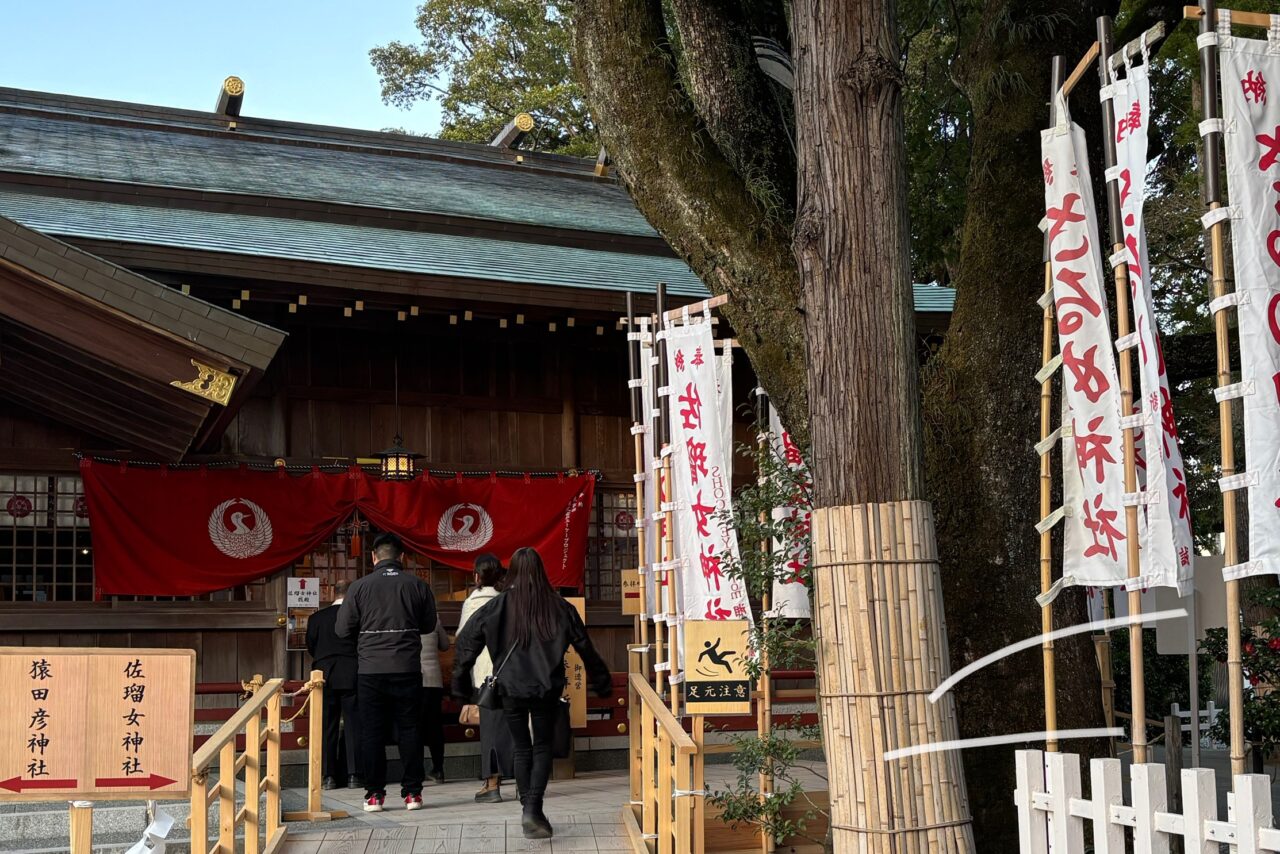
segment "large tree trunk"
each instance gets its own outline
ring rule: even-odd
[[[837,852],[967,852],[973,850],[958,753],[888,762],[883,751],[956,736],[951,696],[934,705],[924,699],[949,670],[931,513],[921,498],[922,484],[904,161],[901,79],[892,0],[797,0],[793,8],[797,65],[797,126],[800,167],[796,249],[804,295],[814,487],[815,623],[819,662],[819,703],[831,782],[833,837]]]

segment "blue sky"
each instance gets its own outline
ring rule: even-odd
[[[418,133],[439,131],[439,112],[434,104],[421,104],[408,112],[382,104],[378,79],[367,59],[368,49],[391,40],[416,41],[416,0],[227,0],[211,4],[189,0],[6,0],[0,3],[6,45],[0,53],[0,86],[211,111],[222,79],[233,73],[246,81],[244,115],[370,129],[401,127]]]

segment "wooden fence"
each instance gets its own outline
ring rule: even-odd
[[[1080,762],[1078,755],[1025,750],[1016,753],[1017,773],[1016,803],[1021,854],[1085,854],[1084,829],[1086,822],[1092,823],[1092,851],[1096,854],[1124,854],[1126,827],[1131,831],[1133,854],[1168,854],[1173,839],[1182,839],[1185,854],[1218,854],[1220,842],[1239,854],[1280,853],[1280,831],[1272,827],[1271,781],[1268,775],[1235,775],[1229,820],[1219,820],[1215,772],[1207,768],[1182,770],[1182,810],[1170,811],[1163,764],[1136,764],[1130,767],[1130,798],[1126,804],[1120,760],[1098,758],[1090,762],[1090,798],[1083,797]]]
[[[631,674],[630,687],[638,701],[633,712],[640,743],[640,767],[638,801],[624,810],[624,821],[634,851],[651,851],[655,854],[701,854],[704,848],[702,823],[695,821],[694,799],[703,797],[698,746],[641,674]]]
[[[243,829],[243,854],[271,854],[281,848],[287,833],[281,822],[280,791],[281,702],[284,679],[264,680],[257,674],[250,683],[253,692],[245,704],[211,737],[196,752],[192,761],[193,782],[190,804],[191,850],[196,854],[235,854],[237,832]],[[208,809],[218,804],[219,825],[216,846],[208,849]],[[237,796],[237,783],[243,771],[243,798]],[[217,762],[215,783],[210,787],[211,768]],[[243,752],[238,749],[237,739],[243,733]]]

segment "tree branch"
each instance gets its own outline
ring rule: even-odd
[[[789,229],[764,211],[704,128],[677,81],[659,3],[652,0],[580,0],[575,21],[576,69],[604,144],[642,213],[714,293],[732,297],[726,313],[764,386],[793,436],[808,442],[805,365],[798,276],[791,251]]]

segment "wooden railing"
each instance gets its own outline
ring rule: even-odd
[[[281,848],[288,831],[281,823],[280,790],[281,699],[284,679],[264,680],[257,674],[249,684],[252,694],[245,704],[210,738],[197,750],[193,758],[190,821],[191,847],[193,854],[236,854],[237,831],[243,827],[243,854],[271,854]],[[209,848],[208,809],[217,803],[219,823],[216,846]],[[237,784],[243,771],[243,804],[237,809]],[[217,765],[215,783],[210,787],[211,767]],[[237,751],[237,739],[243,733],[244,751]]]
[[[638,702],[633,710],[636,725],[632,732],[633,745],[639,739],[639,750],[632,753],[640,757],[639,803],[632,804],[624,816],[634,851],[651,851],[655,854],[700,854],[703,850],[703,827],[695,819],[694,799],[703,796],[697,745],[641,674],[631,674],[630,687]]]

